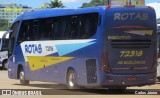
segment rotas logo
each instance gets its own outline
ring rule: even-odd
[[[114,20],[143,20],[141,21],[145,20],[148,20],[148,14],[146,13],[138,13],[132,12],[134,13],[129,13],[125,12],[127,13],[115,13],[114,16]]]
[[[38,44],[26,44],[25,47],[25,53],[30,53],[28,54],[34,53],[32,54],[37,53],[42,53],[42,48],[41,44],[36,45]]]

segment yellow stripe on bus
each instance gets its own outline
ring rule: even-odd
[[[131,30],[127,31],[124,32],[134,34],[141,35],[152,35],[153,34],[153,30]]]
[[[152,35],[153,31],[154,30],[146,30],[146,35]]]
[[[28,61],[30,68],[31,71],[34,71],[42,68],[56,64],[69,60],[73,58],[74,57],[60,57],[46,56],[27,56]]]

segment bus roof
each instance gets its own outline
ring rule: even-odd
[[[27,12],[19,16],[14,22],[21,20],[27,20],[31,19],[42,18],[57,16],[69,15],[76,14],[86,13],[93,12],[99,12],[105,9],[105,6],[98,6],[100,7],[96,7],[82,8],[71,9],[63,8],[56,8],[46,9],[33,11]]]
[[[59,16],[70,15],[77,14],[88,13],[95,12],[102,13],[107,7],[107,9],[110,8],[116,8],[118,7],[122,9],[130,7],[133,8],[137,7],[135,8],[145,8],[148,6],[133,6],[135,7],[131,6],[106,6],[108,7],[104,6],[96,6],[96,7],[80,8],[73,9],[63,8],[54,8],[46,9],[38,10],[27,12],[21,15],[16,19],[15,20],[14,22],[22,20],[38,19],[39,18],[54,17]]]

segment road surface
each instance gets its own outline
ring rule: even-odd
[[[156,94],[157,93],[159,93],[160,94],[160,82],[158,82],[154,85],[150,86],[136,87],[130,87],[125,91],[111,91],[107,89],[97,89],[79,90],[70,90],[66,89],[65,85],[62,85],[54,83],[31,81],[29,86],[23,86],[19,84],[19,80],[15,80],[11,79],[8,78],[8,74],[7,71],[4,71],[0,70],[0,87],[1,91],[0,93],[1,95],[3,89],[4,90],[8,90],[15,91],[13,90],[21,91],[20,95],[21,93],[22,95],[25,94],[21,92],[35,91],[39,91],[42,95],[34,96],[24,96],[22,97],[25,98],[62,98],[75,98],[79,97],[79,98],[83,97],[88,98],[88,97],[97,98],[99,97],[104,98],[136,98],[134,97],[143,98],[160,98],[160,95]],[[16,96],[16,92],[14,96],[12,96],[0,95],[0,96],[0,98],[6,98],[10,97],[11,98],[16,98],[21,97],[23,96]],[[152,93],[151,95],[146,93],[148,93],[148,92]],[[48,94],[46,95],[43,94]]]

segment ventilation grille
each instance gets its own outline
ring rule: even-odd
[[[87,75],[87,82],[90,83],[96,83],[97,81],[96,68],[96,59],[90,59],[86,61]]]
[[[151,44],[151,40],[115,40],[111,41],[112,48],[149,48]]]

